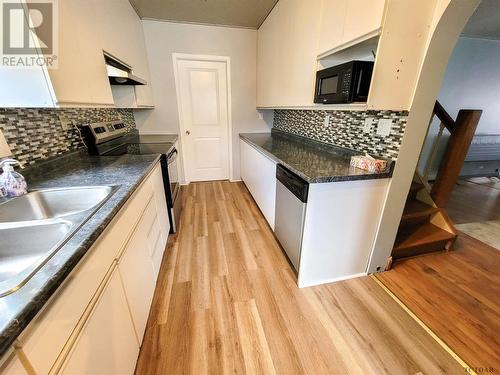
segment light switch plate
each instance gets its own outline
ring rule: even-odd
[[[2,158],[13,155],[8,144],[1,130],[0,131],[0,158]]]
[[[372,131],[373,121],[374,123],[374,118],[370,117],[366,118],[365,118],[363,130],[364,133],[369,133]]]
[[[324,121],[324,127],[326,127],[326,128],[330,126],[330,117],[331,117],[330,115],[326,115]]]
[[[392,128],[393,120],[389,119],[380,119],[378,122],[377,131],[377,135],[384,136],[389,136]]]
[[[71,128],[72,126],[72,121],[67,117],[63,115],[60,115],[58,116],[63,130],[67,130]]]

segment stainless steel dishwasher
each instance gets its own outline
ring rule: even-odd
[[[276,174],[277,181],[276,190],[275,234],[297,272],[299,268],[304,223],[308,196],[309,183],[298,176],[281,165],[277,165]]]

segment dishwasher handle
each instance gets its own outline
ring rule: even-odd
[[[293,194],[303,203],[307,203],[309,183],[297,175],[280,164],[278,164],[276,170],[276,178]]]

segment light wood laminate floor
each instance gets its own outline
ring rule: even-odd
[[[464,374],[463,368],[370,277],[362,278],[299,290],[293,272],[260,212],[242,183],[211,182],[190,184],[184,191],[186,200],[178,234],[170,239],[164,259],[142,348],[136,370],[137,374],[333,374]]]
[[[497,374],[500,370],[500,252],[494,248],[465,234],[460,232],[453,251],[445,253],[436,253],[404,260],[395,263],[390,271],[379,274],[376,276],[414,313],[435,333],[471,366],[483,369],[494,368]],[[484,369],[481,373],[490,373]]]

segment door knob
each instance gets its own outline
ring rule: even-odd
[[[186,130],[186,133],[185,131],[186,135],[190,135],[191,134],[190,130]]]

